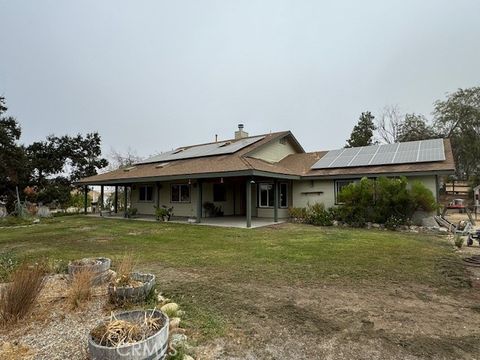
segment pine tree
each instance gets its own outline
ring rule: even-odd
[[[345,147],[348,148],[355,147],[373,145],[373,133],[376,128],[373,121],[374,117],[369,110],[366,112],[362,112],[358,122],[354,127]]]

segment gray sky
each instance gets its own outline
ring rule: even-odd
[[[193,143],[213,141],[215,133],[222,139],[231,137],[240,121],[251,134],[290,129],[308,151],[342,147],[361,111],[370,110],[377,116],[385,105],[398,104],[403,112],[417,112],[430,116],[433,102],[458,88],[480,85],[480,0],[325,1],[238,0],[198,1],[44,1],[0,0],[0,93],[6,97],[10,115],[15,115],[22,125],[24,142],[41,139],[50,133],[58,134],[97,131],[101,134],[106,154],[112,147],[123,152],[130,146],[143,156]]]

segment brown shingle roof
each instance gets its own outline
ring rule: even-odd
[[[250,162],[251,158],[247,159],[246,154],[278,138],[291,135],[290,131],[285,131],[263,135],[266,137],[232,154],[220,155],[205,157],[169,161],[166,166],[158,167],[159,163],[154,163],[138,164],[128,168],[131,170],[120,169],[105,173],[81,179],[77,184],[98,184],[110,182],[120,183],[122,182],[126,183],[130,182],[134,179],[146,179],[166,177],[172,177],[201,174],[218,173],[247,172],[255,169]]]
[[[345,177],[360,176],[375,174],[402,174],[434,172],[439,173],[452,173],[455,169],[451,145],[448,139],[444,139],[446,161],[431,162],[340,168],[311,170],[311,166],[325,155],[327,151],[294,154],[288,156],[279,162],[273,164],[263,160],[249,157],[248,153],[276,139],[286,136],[294,136],[288,131],[266,134],[265,138],[232,154],[205,157],[170,161],[164,166],[159,167],[159,163],[138,164],[132,167],[127,171],[121,169],[82,179],[77,183],[82,184],[123,183],[127,184],[134,181],[151,181],[170,178],[189,177],[200,177],[228,175],[252,175],[256,172],[267,173],[274,175],[286,175],[299,178]]]

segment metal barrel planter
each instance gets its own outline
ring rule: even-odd
[[[105,282],[109,279],[110,275],[109,271],[111,264],[111,259],[107,258],[100,257],[98,258],[83,259],[77,262],[70,262],[68,265],[68,272],[70,276],[83,271],[89,271],[93,273],[93,277],[92,282],[95,286]]]
[[[154,274],[142,273],[132,273],[130,276],[132,280],[140,282],[142,284],[139,286],[116,286],[114,283],[110,283],[108,287],[108,291],[111,301],[116,303],[127,302],[140,302],[146,299],[148,295],[152,290],[154,288],[156,279]]]
[[[144,318],[152,315],[156,318],[161,318],[163,322],[162,328],[152,335],[144,340],[134,343],[121,345],[117,347],[111,347],[100,345],[95,342],[91,334],[88,337],[88,348],[91,360],[161,360],[165,358],[168,346],[169,328],[169,319],[164,313],[158,310],[135,310],[118,314],[114,317],[119,320],[123,320],[135,322],[141,322]]]

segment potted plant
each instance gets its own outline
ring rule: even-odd
[[[158,221],[162,220],[163,221],[170,221],[170,220],[173,215],[173,207],[168,207],[164,205],[163,205],[160,207],[155,206],[155,215]]]
[[[92,283],[96,285],[104,282],[108,280],[111,275],[110,269],[111,261],[109,258],[97,257],[99,258],[85,258],[69,262],[68,267],[68,272],[70,276],[72,276],[77,273],[90,271],[93,275]]]
[[[142,359],[157,360],[164,359],[167,351],[169,332],[169,318],[162,312],[153,308],[153,310],[137,310],[120,313],[104,320],[91,330],[88,336],[88,347],[90,356],[92,360],[102,360],[106,359],[113,360],[135,359],[142,360]]]

